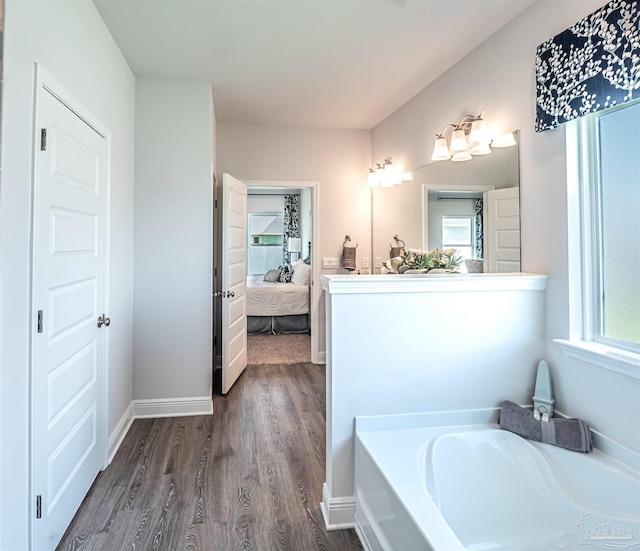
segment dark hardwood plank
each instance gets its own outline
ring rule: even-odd
[[[253,365],[248,367],[227,396],[214,396],[214,415],[136,420],[111,464],[97,479],[58,547],[66,551],[166,550],[211,551],[349,551],[362,549],[354,530],[326,532],[319,505],[325,473],[325,376],[323,367],[311,364]]]

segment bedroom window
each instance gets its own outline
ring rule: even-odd
[[[282,264],[283,256],[282,250],[283,242],[283,215],[279,214],[270,215],[262,214],[249,214],[248,226],[249,242],[248,275],[264,275],[270,268],[276,268]]]
[[[590,324],[586,335],[595,341],[640,352],[640,158],[637,153],[640,140],[640,102],[583,118],[583,154],[592,153],[586,157],[582,190],[587,268],[590,274],[587,289]]]
[[[442,216],[442,249],[455,248],[464,259],[473,257],[473,248],[474,238],[475,220],[475,216]]]
[[[640,101],[584,117],[568,124],[567,133],[569,228],[569,244],[571,335],[571,341],[558,341],[569,355],[582,358],[602,366],[640,378],[640,158],[637,153],[640,140]]]

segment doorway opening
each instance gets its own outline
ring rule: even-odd
[[[293,291],[306,287],[307,294],[304,300],[308,309],[304,316],[306,327],[298,326],[294,315],[274,320],[270,317],[266,322],[269,327],[263,327],[262,333],[288,333],[295,335],[307,333],[311,363],[320,364],[318,323],[321,288],[319,281],[318,248],[318,183],[298,181],[261,181],[239,180],[224,174],[222,189],[216,186],[218,200],[223,198],[214,216],[216,235],[214,242],[216,247],[214,274],[214,327],[214,357],[213,390],[216,395],[225,386],[222,382],[225,365],[225,336],[224,307],[238,299],[238,290],[242,289],[241,296],[246,294],[246,282],[250,277],[263,283],[268,271],[272,270],[271,279],[277,273],[278,280],[283,282],[282,289]],[[253,197],[266,197],[264,202],[272,204],[262,210],[245,208],[243,233],[233,227],[236,236],[244,235],[242,247],[239,242],[233,246],[236,251],[245,248],[243,275],[244,281],[240,282],[240,273],[236,271],[234,283],[225,283],[225,275],[228,271],[223,258],[225,254],[225,234],[228,238],[232,229],[225,227],[224,217],[227,207],[223,195],[225,178],[245,187],[246,203]],[[298,216],[297,231],[292,233],[285,228],[279,233],[279,208],[273,207],[273,197],[297,196]],[[255,228],[250,227],[252,215],[267,214],[256,221]],[[299,285],[289,283],[294,277]],[[285,215],[281,221],[286,227]],[[279,324],[284,322],[284,330]],[[250,331],[257,331],[254,326]],[[245,329],[245,346],[247,334]],[[229,294],[235,288],[235,293]]]
[[[303,348],[308,346],[310,362],[319,363],[318,336],[318,303],[320,299],[318,280],[317,244],[318,236],[318,188],[316,182],[246,181],[248,188],[248,216],[264,222],[272,222],[265,229],[271,229],[275,235],[253,235],[250,223],[249,242],[248,285],[253,287],[248,294],[248,331],[251,336],[255,335],[252,362],[260,359],[260,352],[255,348],[272,348],[271,360],[265,355],[264,362],[275,361],[280,357],[286,357],[287,349],[291,350],[292,358],[304,358]],[[279,338],[264,340],[270,336]],[[302,335],[308,335],[307,342]]]

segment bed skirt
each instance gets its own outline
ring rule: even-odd
[[[247,331],[249,334],[258,333],[288,334],[304,334],[310,332],[309,319],[309,314],[301,314],[299,315],[275,316],[247,316]]]

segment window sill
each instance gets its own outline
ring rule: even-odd
[[[555,339],[554,342],[559,344],[566,356],[587,362],[598,366],[630,377],[636,379],[640,379],[640,354],[625,351],[605,345],[588,341]]]

